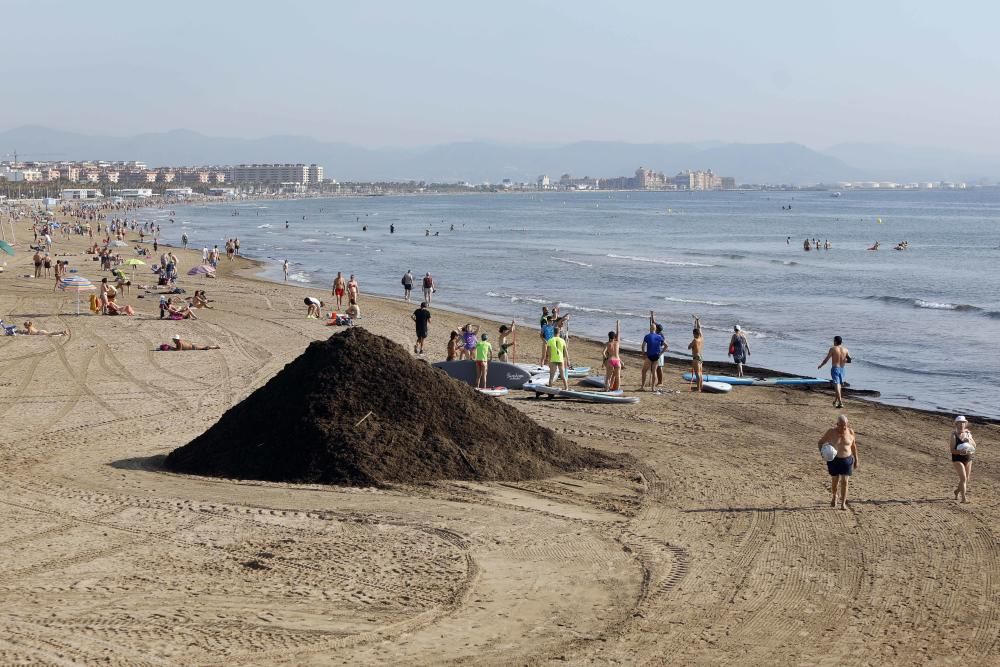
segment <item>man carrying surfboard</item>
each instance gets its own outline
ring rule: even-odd
[[[817,368],[822,368],[829,360],[831,363],[831,379],[834,385],[835,393],[835,400],[833,404],[834,408],[842,408],[842,386],[844,382],[844,365],[852,361],[848,349],[842,345],[842,337],[838,335],[834,337],[834,344],[829,349],[826,355]]]

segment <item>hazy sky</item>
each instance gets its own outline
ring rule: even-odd
[[[797,141],[819,148],[843,141],[881,141],[1000,151],[1000,6],[995,3],[885,2],[626,2],[343,2],[173,1],[168,3],[2,0],[0,130],[28,123],[96,134],[129,134],[183,127],[215,135],[251,137],[292,133],[371,146],[418,145],[477,138],[513,142],[560,142],[589,139],[643,142],[713,140],[752,142]]]

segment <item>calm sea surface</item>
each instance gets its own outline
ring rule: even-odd
[[[1000,417],[1000,192],[991,190],[848,193],[837,199],[826,193],[571,193],[318,199],[183,207],[171,225],[163,212],[144,212],[140,217],[162,216],[163,239],[176,244],[185,230],[196,248],[239,236],[244,255],[271,261],[266,276],[281,280],[280,261],[289,259],[293,279],[324,297],[337,270],[357,275],[363,292],[401,295],[400,277],[409,268],[418,277],[430,270],[439,284],[435,303],[536,325],[541,304],[559,303],[572,314],[571,333],[603,338],[620,317],[626,342],[639,344],[650,308],[665,325],[673,350],[684,350],[690,339],[691,314],[699,313],[706,328],[706,359],[725,360],[732,324],[740,323],[751,339],[751,364],[812,376],[835,334],[842,335],[855,360],[846,375],[853,387],[881,390],[885,402]],[[805,237],[831,241],[832,250],[803,252]],[[904,239],[911,243],[907,251],[892,251],[893,244]],[[883,246],[879,252],[866,251],[877,239]]]

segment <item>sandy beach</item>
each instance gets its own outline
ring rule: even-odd
[[[988,665],[1000,662],[1000,494],[994,449],[1000,427],[973,423],[978,446],[969,505],[953,500],[956,478],[947,451],[951,417],[845,399],[845,411],[857,433],[863,464],[852,478],[848,512],[829,508],[829,476],[815,444],[837,417],[828,392],[746,387],[725,395],[691,394],[680,363],[668,364],[664,395],[641,394],[639,405],[619,406],[540,400],[516,391],[505,401],[579,444],[636,458],[635,470],[600,470],[523,483],[446,482],[372,489],[230,481],[172,474],[160,468],[165,454],[191,440],[315,341],[335,330],[305,316],[303,295],[328,296],[329,288],[310,290],[254,279],[257,267],[251,260],[222,261],[218,279],[184,278],[182,287],[206,289],[214,307],[187,321],[158,320],[157,296],[126,295],[136,317],[75,316],[76,295],[53,290],[53,279],[31,280],[30,223],[16,223],[20,243],[0,279],[0,315],[6,324],[32,319],[39,328],[70,331],[67,337],[0,337],[0,505],[0,662],[22,664],[210,665],[309,664],[739,664],[743,665],[940,664]],[[362,327],[413,348],[412,304],[366,296],[364,266],[333,266],[361,281]],[[99,283],[98,264],[82,252],[90,239],[58,236],[53,249],[83,276]],[[435,309],[427,357],[443,360],[448,331],[470,318]],[[175,334],[222,350],[177,353],[154,351]],[[593,342],[570,340],[574,363],[599,367],[600,348]],[[537,362],[537,330],[523,330],[521,355]],[[637,387],[639,363],[626,358],[625,385]],[[200,253],[181,251],[181,274],[200,261]]]

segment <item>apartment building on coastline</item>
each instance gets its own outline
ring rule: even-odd
[[[323,167],[315,164],[308,165],[300,164],[257,164],[233,166],[229,170],[229,182],[237,185],[244,184],[316,184],[323,181]]]
[[[576,178],[569,174],[563,174],[555,186],[547,175],[539,176],[536,182],[537,189],[542,189],[587,190],[682,190],[700,191],[736,188],[735,178],[718,176],[710,169],[706,171],[696,170],[683,171],[672,177],[666,176],[662,173],[640,166],[631,177],[625,176],[598,179],[589,177]]]
[[[17,182],[61,182],[87,185],[100,184],[145,188],[158,185],[174,187],[180,185],[199,186],[233,184],[277,185],[281,184],[316,185],[324,181],[324,167],[314,164],[261,164],[230,166],[195,166],[150,168],[146,163],[138,161],[82,161],[50,163],[21,161],[0,163],[0,181]]]

